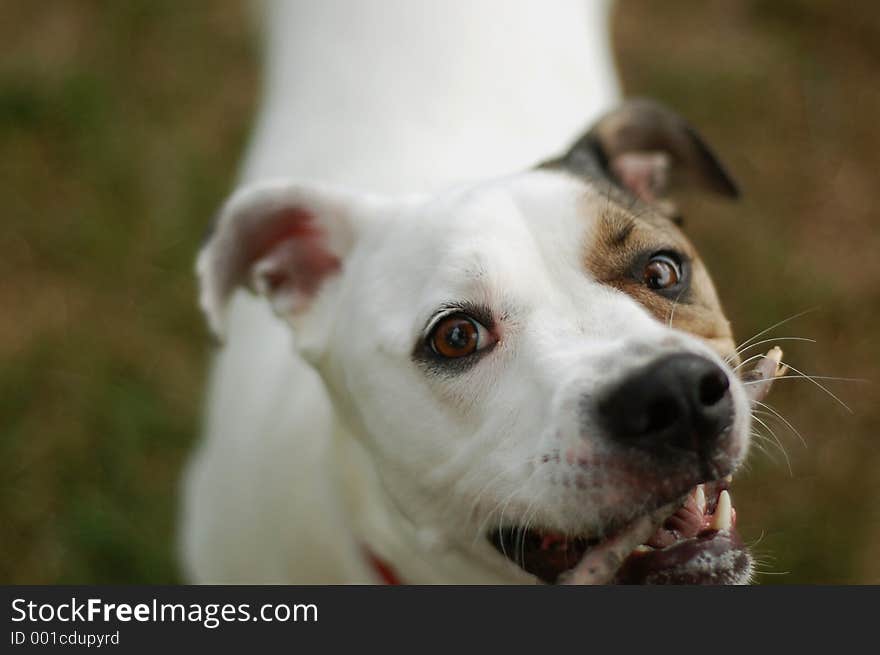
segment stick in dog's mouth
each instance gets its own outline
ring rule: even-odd
[[[642,515],[624,527],[603,538],[574,537],[532,529],[524,530],[514,527],[500,529],[490,535],[490,540],[497,549],[526,571],[547,583],[572,584],[716,584],[746,583],[751,575],[751,557],[736,531],[736,516],[729,490],[732,477],[698,484],[681,499]],[[742,378],[751,383],[745,387],[750,400],[755,403],[767,396],[775,378],[784,375],[787,367],[781,363],[782,350],[775,346]]]

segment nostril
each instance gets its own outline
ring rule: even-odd
[[[706,407],[710,407],[716,404],[723,399],[727,392],[729,385],[729,380],[722,370],[717,369],[704,375],[701,379],[699,385],[699,399],[701,404]]]
[[[597,418],[609,436],[630,446],[655,453],[677,450],[708,452],[715,447],[716,440],[731,419],[733,401],[729,389],[731,382],[725,370],[707,358],[688,354],[676,354],[660,358],[629,374],[622,383],[611,388],[597,403]]]
[[[658,433],[663,431],[677,423],[681,417],[679,405],[674,398],[668,397],[662,397],[656,399],[648,405],[646,415],[646,424],[643,432],[648,433]]]

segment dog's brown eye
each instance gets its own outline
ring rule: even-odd
[[[434,352],[446,358],[459,358],[472,354],[486,345],[488,330],[473,319],[463,314],[456,314],[440,320],[430,333],[429,343]]]
[[[671,257],[667,255],[654,255],[644,268],[643,279],[648,288],[656,290],[668,289],[679,283],[681,279],[681,272],[678,263]]]

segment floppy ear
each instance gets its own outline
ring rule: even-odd
[[[222,337],[224,329],[224,310],[230,295],[240,285],[267,297],[276,313],[288,320],[303,312],[317,294],[323,283],[341,270],[343,260],[356,240],[357,220],[353,220],[357,209],[368,202],[367,198],[328,188],[298,185],[285,180],[272,180],[251,185],[234,193],[221,209],[214,228],[198,256],[196,269],[200,285],[200,304],[213,331]]]
[[[732,198],[739,197],[738,187],[721,163],[690,124],[683,118],[663,105],[647,99],[634,99],[625,102],[619,107],[600,118],[593,128],[562,157],[550,164],[564,167],[583,175],[600,174],[645,202],[654,202],[665,193],[671,184],[681,182],[693,184],[720,195]]]

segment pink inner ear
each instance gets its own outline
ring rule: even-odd
[[[313,216],[303,209],[293,208],[274,213],[267,226],[263,224],[261,233],[249,240],[248,267],[256,266],[256,272],[264,284],[264,291],[274,295],[295,291],[308,297],[314,296],[324,278],[342,268],[340,260],[328,247],[325,232],[316,223]]]
[[[653,202],[664,192],[668,184],[670,159],[667,154],[660,152],[627,152],[614,157],[611,163],[612,171],[619,181],[640,199],[648,203]]]

